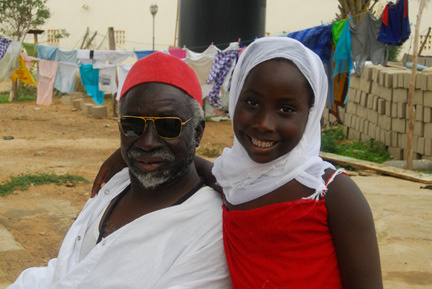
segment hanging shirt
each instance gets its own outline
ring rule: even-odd
[[[116,96],[116,99],[118,102],[121,94],[122,87],[129,71],[131,70],[132,65],[121,65],[119,66],[118,75],[118,88]]]
[[[11,40],[9,39],[0,37],[0,60],[2,59],[8,48],[11,42]]]
[[[24,83],[30,85],[36,85],[36,83],[32,75],[26,65],[26,63],[23,59],[21,55],[20,54],[19,59],[20,67],[16,70],[12,76],[12,81],[16,81],[17,77],[18,78]]]
[[[59,63],[58,70],[54,87],[58,90],[63,93],[73,93],[75,88],[76,81],[78,69],[79,69],[79,65],[78,65],[74,63],[62,62],[57,62]]]
[[[88,65],[81,64],[80,69],[81,80],[85,88],[88,95],[92,96],[93,100],[99,105],[101,105],[104,101],[104,92],[99,91],[99,70],[95,69],[93,69],[93,64],[86,64]]]
[[[49,46],[37,45],[36,46],[37,52],[37,56],[39,59],[52,60],[54,61],[55,59],[58,48]]]
[[[217,108],[222,108],[222,104],[220,94],[220,90],[223,83],[228,73],[235,64],[235,60],[237,59],[238,54],[238,50],[229,50],[227,51],[218,51],[214,59],[213,63],[207,82],[209,84],[215,82],[213,87],[209,94],[209,103],[213,106]]]
[[[307,29],[300,31],[290,33],[286,36],[297,40],[320,56],[321,60],[325,63],[328,63],[330,60],[332,45],[332,25],[327,25],[323,26],[319,26]]]
[[[23,42],[22,45],[26,51],[27,55],[33,57],[37,57],[37,52],[36,45],[32,43],[29,43]]]
[[[186,62],[196,73],[198,78],[201,85],[206,84],[206,80],[207,80],[210,73],[214,58],[219,50],[215,45],[210,45],[204,52],[200,53],[194,52],[187,48],[187,55]]]
[[[0,61],[0,81],[7,80],[5,79],[10,79],[14,72],[14,71],[20,67],[19,60],[19,55],[21,54],[22,48],[21,43],[17,41],[13,40],[12,39],[3,57]]]
[[[382,21],[381,18],[377,19],[370,13],[368,11],[356,25],[352,20],[349,20],[349,26],[351,34],[351,48],[354,68],[356,73],[360,75],[363,70],[366,61],[369,57],[374,65],[380,64],[384,66],[387,64],[388,54],[388,49],[385,44],[377,40],[377,36],[381,26]]]
[[[135,56],[134,52],[132,51],[123,51],[109,50],[105,50],[107,51],[102,51],[103,55],[103,59],[107,61],[111,64],[118,64],[122,62],[128,58],[134,58]],[[96,56],[97,58],[97,53]]]
[[[9,289],[74,289],[94,288],[117,289],[121,288],[138,289],[184,289],[188,288],[227,289],[232,288],[223,248],[221,200],[217,193],[209,187],[203,187],[183,203],[146,214],[123,226],[102,240],[80,261],[80,252],[83,248],[83,238],[92,224],[115,197],[125,189],[130,182],[127,167],[113,177],[94,198],[89,199],[81,212],[72,225],[63,242],[57,258],[50,260],[46,267],[31,268],[24,271]]]
[[[394,46],[401,46],[409,37],[411,32],[410,27],[408,15],[408,0],[398,0],[395,5],[391,0],[386,6],[384,11],[382,15],[382,24],[379,31],[378,36],[378,40],[386,44]]]
[[[106,61],[101,51],[95,50],[82,49],[78,49],[77,52],[77,57],[80,63],[84,64],[105,63]]]
[[[117,76],[116,69],[116,65],[108,64],[94,64],[92,68],[100,70],[99,71],[99,91],[105,91],[103,92],[112,94],[117,93],[116,74]]]
[[[37,85],[37,105],[43,105],[48,106],[52,103],[52,99],[55,77],[57,72],[58,66],[58,62],[48,60],[40,59],[39,62],[39,77]]]

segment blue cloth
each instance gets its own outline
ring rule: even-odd
[[[288,37],[295,39],[299,41],[304,45],[316,53],[321,59],[325,63],[329,63],[332,51],[332,33],[331,29],[332,25],[331,25],[318,26],[303,30],[287,34],[287,38]]]
[[[378,40],[386,44],[393,46],[401,46],[409,37],[411,32],[410,27],[408,15],[408,0],[398,0],[395,5],[391,0],[387,5],[384,11],[383,16],[383,22],[380,29],[378,36]]]
[[[142,50],[140,51],[134,51],[136,55],[138,60],[145,57],[150,55],[154,52],[156,51],[152,50]]]
[[[234,62],[237,58],[238,54],[238,50],[237,49],[233,50],[223,51],[218,51],[214,59],[212,67],[207,81],[208,85],[214,81],[215,83],[212,89],[209,94],[209,103],[213,106],[218,108],[222,108],[222,102],[219,93],[225,79]]]
[[[97,69],[93,69],[93,64],[86,64],[88,65],[81,64],[80,69],[81,80],[83,84],[86,89],[87,94],[93,97],[93,100],[99,105],[103,103],[104,101],[104,92],[100,91],[99,90],[99,70]]]
[[[0,37],[0,60],[2,59],[6,52],[11,42],[11,40],[9,39]]]
[[[38,58],[48,60],[55,61],[55,58],[58,48],[49,46],[37,45],[36,44],[37,56]]]
[[[68,50],[58,49],[55,55],[55,61],[59,62],[59,70],[64,69],[63,64],[60,63],[62,62],[76,64],[78,63],[77,54],[77,50]],[[76,80],[76,74],[75,72],[75,76],[70,76],[72,80],[73,81],[67,81],[70,85],[67,90],[62,89],[64,88],[63,82],[65,81],[63,78],[64,77],[63,73],[57,73],[54,85],[54,89],[55,88],[64,93],[71,93],[74,91]]]
[[[347,90],[346,94],[343,98],[345,103],[348,102],[348,91],[350,86],[350,82],[351,70],[353,70],[353,63],[351,55],[351,32],[350,32],[348,19],[345,19],[345,24],[336,46],[334,54],[334,60],[335,66],[333,72],[333,77],[339,74],[347,73],[347,79],[348,81],[347,86]]]

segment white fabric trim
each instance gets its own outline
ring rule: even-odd
[[[316,54],[294,39],[279,37],[265,37],[255,41],[244,50],[235,68],[232,79],[229,104],[229,112],[232,121],[237,101],[246,77],[252,68],[265,61],[278,57],[289,59],[293,61],[309,82],[315,95],[315,102],[310,112],[304,135],[298,145],[289,153],[269,163],[260,164],[251,160],[235,136],[233,147],[224,149],[222,156],[216,159],[212,172],[216,177],[217,181],[223,188],[228,202],[235,205],[253,200],[273,191],[288,182],[294,179],[306,186],[320,191],[325,188],[322,178],[325,169],[334,167],[329,163],[324,161],[319,157],[320,145],[320,120],[327,96],[327,79],[322,62]]]

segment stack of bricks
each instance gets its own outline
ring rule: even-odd
[[[378,66],[366,66],[361,76],[352,74],[346,107],[343,120],[344,132],[348,139],[364,141],[372,138],[386,145],[391,156],[396,159],[405,159],[406,155],[408,120],[408,94],[411,76],[411,70],[405,70],[397,68]],[[413,104],[415,108],[415,121],[412,142],[415,159],[427,159],[432,160],[432,73],[418,72],[416,77]]]

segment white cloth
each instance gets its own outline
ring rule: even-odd
[[[322,177],[324,170],[333,166],[319,157],[321,139],[320,134],[320,120],[327,96],[327,79],[322,62],[316,54],[296,40],[282,37],[267,37],[256,40],[247,47],[241,55],[233,73],[229,103],[229,113],[233,121],[235,107],[246,77],[252,68],[265,61],[279,57],[286,58],[293,61],[311,85],[315,98],[314,104],[310,111],[305,131],[299,144],[290,152],[270,162],[261,164],[251,160],[235,136],[233,148],[225,148],[221,156],[217,158],[212,171],[218,182],[223,188],[228,202],[235,205],[253,200],[273,191],[281,186],[294,179],[306,186],[316,190],[324,190],[325,186]]]
[[[88,288],[141,288],[165,289],[170,288],[232,288],[224,254],[222,238],[222,213],[220,196],[210,187],[202,188],[182,204],[153,212],[143,216],[117,230],[97,244],[81,262],[79,260],[83,237],[88,229],[111,200],[119,194],[129,183],[128,169],[126,168],[111,179],[99,192],[95,198],[89,200],[67,234],[59,252],[58,258],[50,261],[47,267],[26,269],[8,289],[24,288],[41,289],[54,288],[59,289]]]
[[[118,102],[121,95],[121,91],[126,78],[128,73],[130,70],[132,66],[133,65],[119,65],[118,70],[118,88],[116,98],[116,99]]]
[[[95,69],[99,69],[99,90],[107,93],[111,93],[112,94],[117,93],[118,88],[117,87],[116,79],[117,73],[117,67],[116,65],[108,64],[103,64],[97,63],[93,65],[94,70]]]
[[[15,70],[19,68],[20,67],[19,60],[19,55],[21,54],[22,48],[21,42],[15,41],[16,40],[11,40],[11,41],[6,51],[6,52],[0,60],[0,81],[3,81],[11,78]]]

